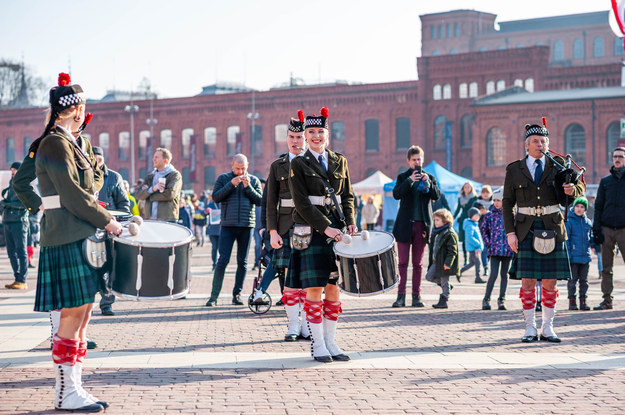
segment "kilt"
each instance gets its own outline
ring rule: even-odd
[[[532,226],[532,231],[530,231],[524,240],[519,242],[518,249],[518,253],[514,256],[509,273],[511,279],[519,280],[523,278],[538,279],[538,280],[549,279],[567,280],[571,278],[570,263],[565,241],[555,243],[555,249],[551,253],[544,255],[533,250],[532,243],[533,231],[545,229],[542,219],[536,218]]]
[[[292,249],[288,269],[285,286],[292,288],[324,287],[329,283],[336,284],[338,279],[329,280],[330,273],[334,272],[338,272],[332,243],[326,243],[327,236],[314,231],[309,248],[302,250],[298,250]]]
[[[98,272],[90,268],[84,259],[82,252],[82,240],[59,246],[45,246],[41,248],[38,271],[35,304],[34,310],[43,312],[81,306],[85,304],[93,303],[98,289]]]
[[[286,233],[286,236],[282,236],[283,246],[279,249],[274,249],[272,259],[272,264],[274,269],[283,269],[288,267],[291,253],[290,240],[289,233]]]

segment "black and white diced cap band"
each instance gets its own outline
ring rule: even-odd
[[[324,123],[321,117],[308,117],[305,122],[305,126],[306,128],[316,126],[321,126],[321,128],[324,124]]]
[[[81,92],[79,93],[72,94],[68,95],[65,95],[59,98],[58,101],[59,105],[63,107],[68,107],[74,105],[80,104],[86,102],[85,92]]]
[[[538,126],[534,126],[530,128],[528,128],[525,132],[525,136],[526,138],[532,135],[547,136],[549,134],[547,129],[543,127]]]

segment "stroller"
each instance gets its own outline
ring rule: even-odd
[[[267,231],[262,239],[262,248],[258,264],[258,273],[254,279],[252,292],[248,298],[248,306],[251,311],[256,314],[264,314],[271,308],[272,304],[271,296],[264,291],[261,298],[254,301],[255,293],[261,286],[263,275],[267,268],[271,266],[271,262],[273,253],[273,249],[270,243],[269,233]],[[265,287],[268,287],[271,282],[269,280]],[[268,277],[274,278],[274,275],[268,275]]]

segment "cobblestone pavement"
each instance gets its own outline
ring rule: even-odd
[[[88,334],[99,346],[88,354],[83,379],[90,392],[112,404],[107,413],[119,414],[172,413],[284,414],[307,413],[458,413],[625,413],[625,407],[620,396],[625,385],[625,281],[625,266],[620,257],[615,268],[615,310],[600,312],[566,311],[566,288],[561,284],[560,309],[556,317],[556,331],[563,340],[562,344],[520,344],[523,329],[517,281],[509,283],[507,299],[508,311],[481,311],[484,285],[473,284],[470,271],[455,285],[448,310],[432,310],[440,292],[439,288],[424,281],[423,296],[426,308],[391,308],[396,292],[366,298],[342,297],[343,308],[337,336],[340,346],[353,357],[350,363],[316,364],[309,356],[309,342],[283,343],[286,321],[283,308],[275,305],[264,315],[255,315],[245,306],[233,306],[230,301],[235,267],[230,263],[217,308],[204,307],[212,277],[208,246],[193,249],[191,293],[184,300],[139,302],[119,300],[114,304],[115,317],[102,317],[96,307]],[[49,326],[47,314],[32,312],[36,275],[29,276],[29,291],[0,290],[0,414],[53,413],[53,373],[49,350]],[[595,262],[591,266],[589,301],[592,307],[602,300]],[[0,287],[13,280],[4,248],[0,250]],[[248,297],[256,271],[249,271],[243,293]],[[269,291],[274,302],[279,299],[279,285],[274,281]],[[499,294],[496,285],[493,298]]]

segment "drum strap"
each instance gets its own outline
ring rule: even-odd
[[[169,287],[170,291],[170,296],[173,295],[174,283],[173,275],[174,273],[175,254],[174,247],[172,247],[171,250],[171,254],[169,257],[169,262],[168,277],[167,286]]]
[[[346,226],[346,221],[340,205],[337,198],[335,191],[331,185],[326,180],[322,178],[322,180],[326,189],[332,200],[333,204],[336,209],[339,216],[340,221]]]
[[[139,253],[137,257],[137,269],[136,286],[137,296],[139,296],[139,292],[141,288],[142,284],[142,264],[143,262],[142,247],[139,247]]]

